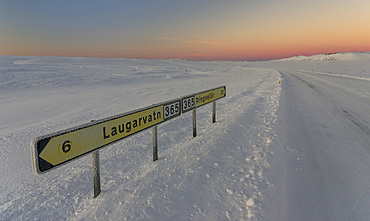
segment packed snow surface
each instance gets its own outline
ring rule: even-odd
[[[369,193],[370,173],[370,68],[366,53],[359,53],[355,59],[329,59],[318,61],[296,60],[257,62],[197,62],[182,60],[154,60],[42,57],[0,56],[0,220],[368,220],[370,201]],[[33,138],[79,125],[223,85],[227,86],[227,96],[217,101],[217,123],[211,123],[212,104],[197,108],[197,137],[192,138],[192,120],[191,111],[158,126],[158,161],[152,162],[152,129],[146,130],[100,150],[100,161],[102,193],[97,198],[93,198],[92,157],[88,155],[41,175],[36,175],[32,170],[30,143]]]

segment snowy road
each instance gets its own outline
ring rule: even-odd
[[[285,162],[279,162],[283,166],[275,171],[279,175],[277,179],[280,187],[278,200],[281,207],[274,215],[280,217],[280,220],[366,220],[370,215],[368,208],[370,204],[370,156],[370,82],[365,79],[316,73],[305,71],[280,71],[282,78],[282,91],[280,103],[280,110],[279,137],[280,143],[284,148]]]

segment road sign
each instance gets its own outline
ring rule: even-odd
[[[180,115],[181,113],[181,103],[180,99],[174,100],[133,111],[82,125],[69,129],[51,134],[35,138],[31,144],[31,149],[33,161],[33,168],[35,172],[39,174],[47,172],[52,169],[84,155],[141,131]]]
[[[209,90],[194,94],[186,96],[181,99],[182,107],[182,113],[184,113],[193,109],[201,106],[226,96],[226,86],[222,86],[214,89]]]

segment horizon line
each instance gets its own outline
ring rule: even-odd
[[[225,58],[207,59],[208,58],[202,59],[198,59],[183,57],[172,57],[160,58],[162,57],[155,58],[141,57],[143,58],[135,57],[130,57],[108,56],[88,56],[68,55],[70,56],[62,55],[26,55],[8,54],[4,54],[0,55],[1,56],[8,56],[31,57],[52,57],[75,58],[100,58],[111,59],[109,58],[116,59],[126,59],[149,60],[176,60],[199,61],[228,61],[243,62],[243,61],[247,62],[268,61],[277,60],[295,57],[300,56],[304,56],[308,57],[316,55],[329,55],[343,53],[370,53],[370,51],[335,51],[333,52],[311,53],[294,54],[287,56],[280,56],[282,57],[275,56],[271,58],[252,59],[240,58],[234,57],[236,58],[228,58],[230,59]]]

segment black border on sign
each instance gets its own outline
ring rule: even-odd
[[[165,104],[160,104],[163,105],[163,113],[165,113],[165,110],[164,109],[166,105],[174,103],[179,102],[179,114],[176,114],[170,117],[166,118],[165,119],[163,115],[164,122],[165,121],[166,121],[178,116],[181,115],[182,108],[181,99],[177,99],[176,101],[167,103]]]
[[[182,97],[181,100],[181,104],[182,106],[180,107],[183,107],[183,100],[193,97],[194,97],[194,107],[188,109],[184,111],[182,110],[184,109],[181,109],[182,113],[185,113],[189,111],[194,109],[195,107],[195,95],[199,94],[198,92],[197,94],[189,95],[191,96]]]
[[[183,100],[191,97],[195,97],[196,95],[212,91],[217,89],[224,88],[225,92],[225,95],[224,96],[211,101],[207,103],[201,105],[197,107],[196,108],[194,103],[194,107],[191,108],[184,111],[183,111],[182,107],[181,109],[182,113],[185,113],[189,111],[202,106],[210,103],[219,99],[226,97],[226,86],[221,86],[219,87],[218,87],[211,89],[203,91],[189,95],[182,97],[181,98],[181,105],[183,104]]]
[[[116,115],[102,119],[94,121],[71,128],[42,136],[34,138],[31,142],[31,147],[32,163],[33,171],[37,174],[42,174],[48,172],[52,169],[58,168],[58,167],[63,165],[97,150],[107,146],[111,144],[126,138],[157,125],[176,117],[181,115],[182,109],[181,103],[181,99],[175,99],[168,101],[146,107],[132,111],[121,114]],[[153,108],[163,105],[171,104],[176,102],[180,102],[180,109],[179,113],[168,118],[164,119],[164,114],[163,117],[163,121],[150,126],[146,128],[131,134],[125,137],[116,140],[99,147],[68,160],[56,165],[51,164],[39,157],[40,154],[47,144],[52,138],[83,129],[90,127],[113,120],[133,114]]]

